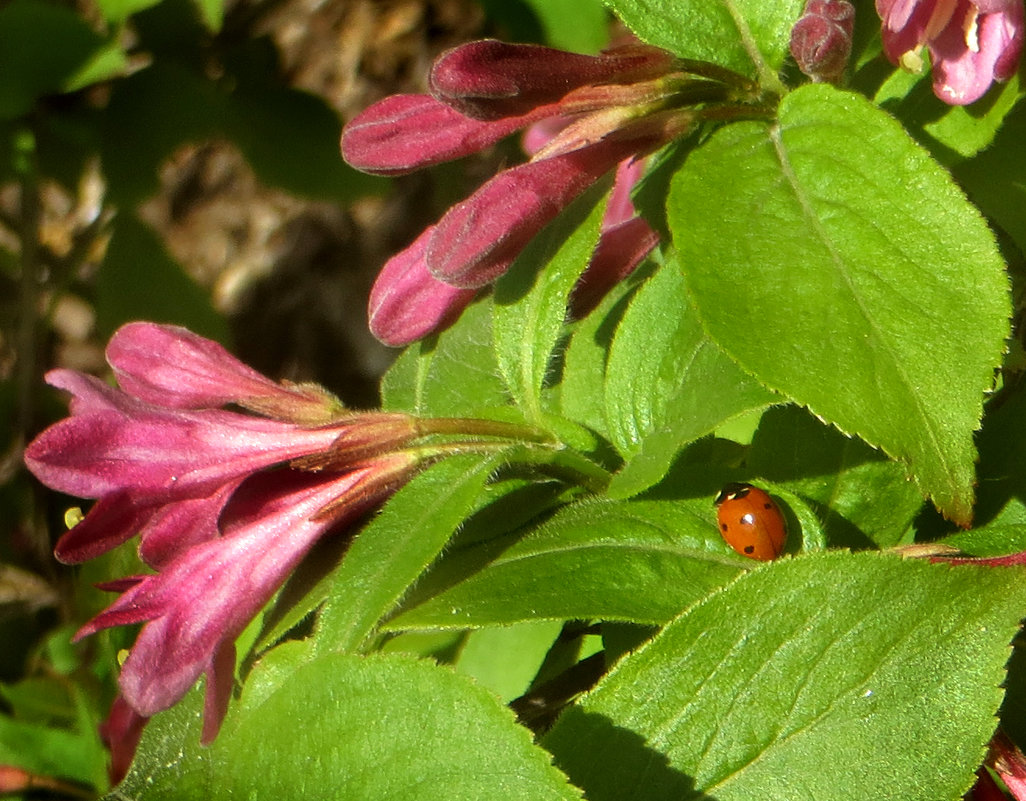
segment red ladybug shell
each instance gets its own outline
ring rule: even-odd
[[[783,550],[786,539],[786,525],[784,517],[775,503],[765,491],[747,484],[730,483],[716,497],[717,515],[721,536],[737,553],[757,560],[768,561],[778,557]]]

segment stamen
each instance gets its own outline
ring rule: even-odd
[[[970,51],[977,53],[979,52],[979,34],[978,27],[979,15],[978,10],[975,5],[970,5],[963,23],[963,27],[966,43]]]

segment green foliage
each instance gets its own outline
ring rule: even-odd
[[[158,717],[148,728],[141,750],[158,758],[140,759],[125,782],[107,798],[111,801],[158,799],[205,799],[302,797],[424,799],[508,799],[570,801],[580,796],[490,692],[451,672],[411,658],[328,654],[309,660],[289,647],[282,655],[274,651],[258,668],[253,683],[219,739],[209,750],[192,746],[184,751],[167,749],[170,742],[197,742],[196,713],[179,709]]]
[[[780,562],[749,574],[685,612],[636,653],[622,660],[590,695],[566,713],[544,741],[561,767],[596,801],[637,793],[641,797],[712,799],[792,799],[802,794],[815,799],[958,799],[973,782],[973,766],[982,757],[993,728],[1010,636],[1016,631],[1026,597],[1019,570],[954,569],[876,555],[833,553]]]
[[[1021,344],[1026,255],[1024,113],[1017,79],[968,108],[951,108],[932,97],[929,79],[896,71],[881,57],[877,21],[862,1],[849,89],[799,82],[787,45],[802,0],[607,0],[605,5],[642,40],[736,74],[722,101],[702,99],[689,132],[652,158],[633,199],[662,239],[651,257],[582,319],[571,319],[573,291],[608,229],[605,183],[564,209],[452,326],[404,350],[381,381],[382,407],[422,417],[416,453],[429,465],[376,511],[316,551],[240,639],[235,690],[221,735],[201,748],[199,691],[148,724],[131,773],[107,799],[329,798],[776,799],[961,799],[973,782],[998,724],[1022,747],[1026,687],[1021,634],[1008,661],[1026,606],[1022,567],[930,563],[913,555],[998,557],[1026,553],[1026,361]],[[151,63],[128,76],[122,40],[56,8],[20,0],[0,12],[0,66],[18,77],[0,90],[6,175],[75,176],[96,153],[118,210],[92,295],[103,332],[137,316],[183,323],[213,338],[226,338],[226,326],[134,212],[156,190],[159,167],[182,145],[224,137],[237,145],[261,180],[303,195],[342,203],[381,185],[355,175],[337,158],[338,119],[322,101],[284,85],[273,47],[224,35],[220,3],[100,2],[105,21],[133,27]],[[4,686],[0,760],[102,789],[95,704],[75,681],[35,680]],[[773,496],[789,531],[782,556],[767,564],[741,557],[721,538],[714,499],[729,482],[751,482]],[[607,12],[598,3],[484,3],[492,23],[559,46],[594,52],[608,37]],[[44,101],[103,79],[110,96],[102,109],[79,106],[56,124]],[[1,47],[21,30],[68,41],[33,68],[22,49]]]
[[[678,173],[669,198],[670,222],[691,296],[708,335],[754,377],[844,430],[856,434],[907,465],[922,491],[950,518],[964,524],[971,519],[974,449],[971,436],[982,414],[982,393],[989,389],[1008,334],[1008,281],[990,230],[947,174],[905,135],[895,121],[863,99],[822,86],[798,89],[782,101],[778,124],[741,123],[723,128]],[[702,202],[707,212],[697,219],[690,210]]]
[[[120,219],[107,251],[96,287],[97,322],[101,331],[110,336],[122,324],[136,319],[139,308],[147,308],[150,320],[182,324],[203,335],[219,340],[227,339],[227,327],[224,320],[212,308],[208,294],[185,274],[167,252],[155,232],[134,216],[127,214]]]
[[[776,400],[774,394],[743,373],[704,332],[689,300],[675,259],[671,259],[635,296],[618,327],[610,349],[606,373],[606,413],[612,441],[628,461],[609,487],[610,495],[623,497],[642,491],[662,479],[680,448],[710,433],[736,415],[767,406]]]
[[[600,224],[605,207],[605,203],[595,204],[594,193],[589,193],[572,205],[556,223],[547,227],[522,253],[509,271],[496,284],[494,295],[494,341],[497,361],[511,395],[532,422],[540,422],[542,417],[542,390],[548,379],[555,346],[562,335],[569,296],[598,242]],[[538,264],[546,264],[546,269],[539,271]],[[583,221],[581,215],[591,210]]]
[[[547,43],[554,47],[577,52],[593,53],[599,51],[607,44],[609,36],[608,15],[599,0],[525,0],[539,18]]]
[[[29,112],[36,101],[46,94],[59,92],[75,83],[75,77],[103,48],[104,40],[89,27],[87,23],[72,10],[36,0],[19,0],[0,9],[0,76],[0,120],[16,118]]]
[[[401,490],[374,523],[363,530],[336,573],[329,594],[330,600],[319,621],[316,643],[319,650],[351,651],[359,648],[381,617],[389,613],[412,582],[416,580],[447,543],[455,529],[468,513],[497,461],[495,457],[466,456],[449,459],[422,474]]]

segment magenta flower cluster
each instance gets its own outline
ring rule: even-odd
[[[79,638],[112,626],[144,623],[120,674],[121,696],[109,725],[116,736],[129,737],[141,728],[141,721],[177,702],[204,672],[207,677],[203,740],[211,741],[225,712],[235,669],[234,641],[318,539],[374,507],[411,476],[419,460],[406,445],[419,436],[416,420],[404,414],[349,412],[327,392],[316,386],[275,383],[236,360],[219,345],[180,328],[135,322],[117,331],[106,352],[121,388],[70,370],[52,370],[46,380],[72,394],[71,416],[46,430],[26,448],[25,462],[45,485],[75,496],[98,499],[86,516],[57,542],[56,556],[68,564],[91,559],[139,534],[139,556],[154,572],[122,579],[105,587],[121,593],[117,601],[78,631]]]
[[[342,138],[342,153],[350,164],[370,173],[396,175],[474,153],[526,128],[527,162],[501,171],[384,265],[370,298],[370,329],[385,343],[398,346],[420,338],[450,323],[484,286],[503,274],[531,239],[567,205],[606,174],[616,171],[614,195],[603,222],[601,242],[574,301],[577,312],[588,310],[607,288],[632,270],[657,243],[656,233],[635,214],[628,195],[639,174],[639,159],[692,128],[694,116],[673,106],[686,80],[671,53],[642,44],[626,44],[592,57],[544,47],[485,40],[464,45],[444,53],[434,64],[430,78],[431,94],[391,96],[371,106],[347,125]]]

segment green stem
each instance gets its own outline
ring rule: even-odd
[[[677,58],[674,64],[679,71],[711,79],[730,86],[752,93],[758,91],[758,84],[750,79],[725,67],[708,62],[683,58]]]
[[[520,443],[526,442],[553,445],[559,444],[551,434],[535,427],[524,424],[474,418],[425,418],[418,421],[418,427],[420,435],[440,434],[495,437]],[[509,443],[502,443],[505,448]]]

